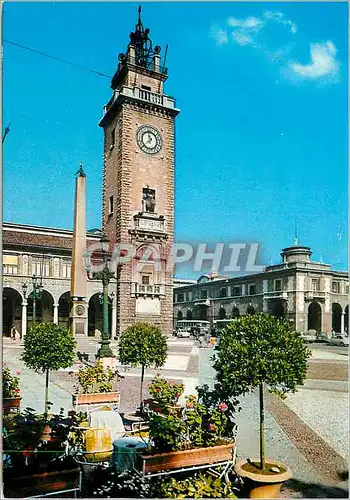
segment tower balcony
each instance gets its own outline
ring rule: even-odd
[[[323,291],[311,290],[313,291],[306,291],[305,294],[305,301],[310,301],[314,300],[325,301],[325,292]]]
[[[133,282],[135,283],[132,283],[131,294],[137,296],[160,296],[165,295],[165,286],[163,285],[158,284],[152,285],[144,285],[137,283]]]
[[[123,86],[119,89],[115,89],[112,97],[104,108],[104,112],[100,124],[101,127],[107,118],[107,116],[114,106],[117,106],[123,102],[128,100],[146,103],[173,111],[174,115],[179,113],[179,111],[176,107],[176,102],[174,98],[166,95],[150,91],[136,87],[131,87]]]

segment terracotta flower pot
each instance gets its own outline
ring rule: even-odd
[[[148,455],[144,453],[140,453],[139,459],[141,468],[144,474],[161,471],[193,466],[225,462],[232,459],[232,453],[236,443],[230,443],[226,444],[204,448],[195,448],[187,450]]]
[[[97,393],[75,394],[72,395],[73,405],[99,404],[100,403],[118,403],[120,399],[120,393],[116,392],[108,392],[106,393]]]
[[[68,489],[78,488],[80,468],[66,470],[49,472],[27,476],[17,477],[5,482],[4,487],[5,498],[20,498],[37,495],[42,495]]]
[[[20,397],[14,397],[12,398],[3,398],[3,413],[9,413],[13,410],[19,411],[20,403],[22,398]]]
[[[292,472],[287,466],[273,459],[266,459],[266,465],[279,468],[281,472],[275,472],[271,471],[267,474],[263,474],[259,469],[252,471],[253,467],[249,467],[248,461],[244,459],[237,462],[234,469],[237,474],[244,479],[246,489],[248,498],[278,498],[280,493],[281,488],[284,482],[288,480],[292,477]],[[259,459],[252,459],[251,462],[255,463],[259,463]]]

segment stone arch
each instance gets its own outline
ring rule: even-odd
[[[199,306],[198,311],[198,315],[200,320],[208,320],[208,307],[204,306]]]
[[[232,318],[238,318],[240,316],[240,312],[238,307],[236,306],[234,306],[232,310]]]
[[[255,313],[256,312],[254,307],[250,304],[249,305],[247,308],[247,310],[246,314],[249,315],[254,315]]]
[[[177,319],[178,321],[183,320],[183,314],[181,310],[178,310],[177,315]]]
[[[21,331],[22,307],[22,297],[20,293],[15,289],[11,287],[3,287],[3,336],[10,337],[11,331],[12,326],[15,326],[18,331]]]
[[[322,311],[321,307],[319,303],[315,301],[314,301],[309,304],[308,311],[308,330],[316,330],[317,332],[322,331]]]
[[[51,293],[44,289],[42,292],[41,298],[36,299],[36,306],[35,323],[53,323],[53,311],[54,299]],[[28,297],[27,316],[28,326],[32,326],[34,323],[33,312],[34,314],[34,306],[33,293],[31,292]]]
[[[282,300],[276,300],[271,304],[271,308],[270,310],[272,315],[279,319],[285,319],[286,317],[286,302]]]
[[[222,307],[219,309],[219,313],[218,315],[219,319],[225,319],[226,317],[226,309],[225,311],[224,307]]]
[[[333,303],[332,306],[332,330],[336,333],[341,333],[341,328],[342,308],[340,304],[338,303]]]
[[[70,291],[65,291],[60,297],[58,301],[58,324],[63,327],[69,329],[70,323],[70,310],[71,306],[70,299]]]
[[[187,320],[191,320],[193,319],[192,310],[190,309],[188,309],[186,313],[186,318]]]
[[[95,336],[95,330],[99,330],[103,334],[103,303],[100,302],[101,295],[99,291],[91,296],[89,300],[88,315],[88,336]],[[109,334],[111,334],[112,314],[112,300],[109,296],[108,313]]]

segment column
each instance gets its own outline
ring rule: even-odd
[[[58,309],[59,305],[58,303],[54,303],[53,308],[54,306],[53,315],[53,322],[54,324],[58,324],[59,320],[58,322]]]
[[[117,310],[116,297],[114,293],[113,292],[112,301],[112,311],[111,330],[111,340],[113,340],[117,333]]]
[[[87,337],[88,337],[88,316],[89,302],[87,301],[85,305],[86,311],[86,315],[84,323],[84,336]]]
[[[23,340],[26,334],[27,328],[27,302],[28,301],[24,300],[22,302],[22,319],[21,330],[21,334],[22,340]]]
[[[345,332],[345,314],[346,313],[342,312],[341,317],[341,334],[343,335]]]

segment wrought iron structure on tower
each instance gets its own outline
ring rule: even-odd
[[[119,83],[121,75],[126,67],[127,63],[152,71],[155,71],[154,62],[154,57],[159,55],[161,51],[161,47],[157,45],[153,48],[152,40],[149,38],[150,28],[144,28],[141,18],[141,6],[138,7],[138,21],[135,28],[135,31],[130,33],[130,41],[127,49],[127,53],[120,53],[118,57],[119,61],[118,68],[112,80],[111,88],[115,89]],[[167,69],[165,66],[167,51],[167,45],[166,47],[165,54],[163,60],[163,65],[159,65],[158,71],[163,74],[167,75]],[[134,48],[134,56],[130,59],[130,47]]]

